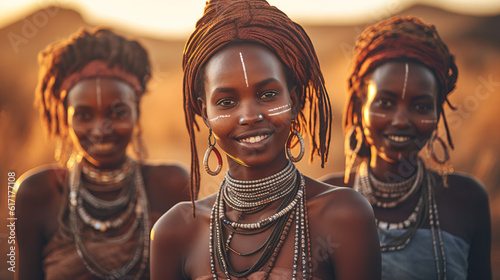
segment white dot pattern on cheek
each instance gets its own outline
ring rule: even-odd
[[[375,112],[370,112],[369,114],[374,116],[381,117],[386,117],[386,114],[379,113]]]
[[[291,104],[287,104],[282,106],[281,106],[271,109],[267,110],[270,112],[274,112],[275,113],[270,113],[267,115],[272,116],[282,114],[291,110]],[[277,111],[280,110],[282,111],[276,112],[273,111]]]
[[[221,118],[226,118],[231,116],[229,115],[220,115],[216,117],[209,120],[211,122],[216,121]]]
[[[421,120],[421,123],[437,123],[437,120]]]

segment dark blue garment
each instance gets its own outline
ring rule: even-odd
[[[432,240],[432,232],[428,229],[418,229],[408,245],[402,251],[382,252],[382,279],[387,280],[422,280],[437,279],[437,274],[435,256]],[[461,238],[455,236],[444,231],[441,231],[445,253],[447,276],[447,280],[459,280],[467,278],[468,262],[469,244]],[[379,236],[381,243],[388,243],[391,238],[387,233],[391,235],[401,235],[405,230],[384,230],[378,229]],[[439,261],[439,265],[442,266],[441,253],[437,236],[437,232],[435,232]],[[441,277],[443,277],[443,270],[441,266]]]

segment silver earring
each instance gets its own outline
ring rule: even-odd
[[[301,160],[305,152],[305,146],[304,141],[301,135],[295,128],[289,136],[288,141],[287,139],[286,151],[288,158],[293,162],[297,162]],[[300,145],[300,151],[298,156],[297,157],[293,157],[291,150],[292,142],[293,135],[296,135],[299,141]]]
[[[209,133],[209,138],[208,136],[209,145],[205,153],[204,157],[203,162],[206,172],[210,175],[215,176],[219,174],[222,168],[222,158],[220,153],[215,146],[216,142],[215,136],[212,144],[211,138],[212,134],[212,130],[210,128]],[[212,151],[214,152],[217,158],[218,162],[218,164],[216,170],[212,171],[208,165],[209,157]]]

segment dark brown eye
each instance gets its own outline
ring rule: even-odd
[[[278,92],[276,91],[265,91],[265,92],[261,94],[261,99],[268,99],[274,97],[278,95]]]
[[[389,99],[385,98],[380,98],[375,101],[376,105],[377,105],[381,107],[391,107],[393,105],[393,101]]]
[[[429,104],[425,103],[420,103],[415,105],[415,109],[418,111],[424,112],[431,111],[433,108],[433,106]]]
[[[216,104],[224,107],[229,107],[235,104],[235,101],[227,98],[222,98],[224,99],[220,99]]]
[[[75,114],[73,116],[74,119],[80,121],[88,121],[92,119],[92,114],[88,112],[75,112]]]

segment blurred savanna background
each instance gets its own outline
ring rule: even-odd
[[[141,123],[150,161],[174,161],[188,168],[190,157],[189,142],[182,109],[182,75],[181,62],[183,46],[203,10],[205,0],[175,1],[117,1],[23,0],[23,1],[0,2],[0,222],[0,244],[0,279],[13,279],[7,263],[9,250],[7,220],[8,214],[8,172],[15,172],[16,179],[28,170],[44,164],[56,164],[53,158],[54,144],[47,140],[41,128],[38,112],[33,106],[34,94],[38,76],[37,53],[53,41],[66,38],[81,27],[107,26],[119,33],[142,43],[149,52],[153,68],[153,76],[149,84],[148,94],[144,96],[141,106]],[[451,153],[454,170],[471,174],[482,182],[489,193],[493,227],[492,254],[494,279],[500,279],[500,43],[500,2],[495,0],[427,1],[380,0],[376,1],[334,1],[318,0],[304,1],[268,0],[272,4],[283,10],[293,19],[303,25],[313,41],[319,57],[334,111],[333,133],[329,161],[322,170],[317,159],[311,163],[305,158],[297,165],[309,177],[318,178],[329,173],[342,171],[344,166],[343,137],[341,128],[342,112],[345,100],[346,78],[350,66],[351,52],[356,37],[364,28],[377,21],[397,14],[418,16],[431,23],[435,24],[441,36],[455,55],[459,69],[458,87],[450,98],[457,111],[446,111],[455,148]],[[223,176],[213,177],[202,174],[201,197],[215,192]],[[207,131],[201,121],[201,131],[196,138],[201,157],[207,146]],[[441,127],[439,135],[446,135]]]

